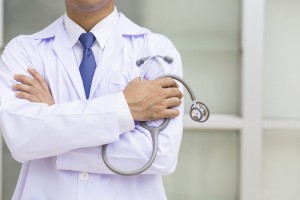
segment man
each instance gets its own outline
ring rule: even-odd
[[[153,61],[144,78],[150,81],[139,81],[140,70],[135,63],[137,59],[153,55],[167,55],[174,58],[174,63],[165,66],[167,73],[182,75],[181,62],[179,54],[168,39],[136,25],[130,21],[123,15],[118,13],[114,5],[114,0],[65,0],[66,14],[38,33],[32,35],[15,37],[7,46],[1,58],[0,69],[0,128],[13,157],[23,165],[13,199],[17,200],[95,200],[161,200],[166,199],[161,176],[171,173],[175,170],[182,133],[182,121],[183,109],[181,103],[182,95],[175,81],[168,78],[153,81],[162,71]],[[140,126],[138,122],[152,120],[151,125],[158,126],[164,118],[172,118],[167,128],[159,133],[159,150],[154,164],[143,174],[130,177],[119,176],[111,172],[104,164],[101,157],[101,145],[108,144],[107,156],[113,165],[124,170],[134,170],[144,165],[149,159],[152,149],[150,133]]]

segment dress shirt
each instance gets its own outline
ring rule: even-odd
[[[113,12],[101,21],[96,24],[90,31],[91,32],[92,32],[96,39],[92,47],[92,50],[95,56],[96,64],[98,65],[101,58],[102,53],[108,40],[110,35],[118,21],[119,16],[118,15],[117,9],[115,8]],[[86,33],[86,31],[80,26],[71,19],[70,19],[66,13],[65,12],[64,19],[64,23],[67,34],[68,34],[69,42],[70,47],[73,48],[74,54],[76,58],[76,61],[79,67],[80,64],[82,59],[83,53],[83,48],[79,40],[79,38],[82,33]]]

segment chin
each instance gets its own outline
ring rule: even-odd
[[[91,12],[103,9],[104,8],[111,5],[114,5],[114,1],[112,0],[66,0],[66,4],[71,6],[78,10],[86,12]]]

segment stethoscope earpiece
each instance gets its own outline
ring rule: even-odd
[[[136,65],[139,67],[144,64],[144,62],[150,57],[144,57],[146,58],[142,58],[136,61]]]
[[[169,64],[170,64],[174,61],[173,57],[165,56],[163,57],[164,61],[165,61]]]

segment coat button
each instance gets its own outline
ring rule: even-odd
[[[80,180],[85,181],[87,181],[89,178],[89,174],[85,172],[82,172],[82,174],[81,172],[79,176]]]

